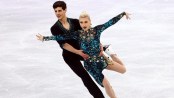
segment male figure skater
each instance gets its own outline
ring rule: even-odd
[[[88,55],[84,54],[82,50],[79,50],[80,48],[78,41],[74,40],[70,39],[72,40],[58,41],[57,41],[60,46],[63,50],[63,51],[62,55],[64,60],[67,64],[73,71],[73,72],[81,78],[85,86],[93,97],[96,98],[104,98],[104,97],[101,91],[91,78],[87,72],[84,68],[80,61],[80,60],[87,59],[88,57]],[[79,20],[77,19],[68,18],[66,15],[67,7],[66,8],[66,3],[63,1],[58,1],[53,4],[53,8],[58,19],[58,21],[51,27],[51,31],[52,35],[56,36],[56,35],[68,33],[82,29],[81,28],[79,22]]]

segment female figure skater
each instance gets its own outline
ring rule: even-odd
[[[53,36],[45,36],[39,35],[41,34],[36,35],[38,39],[39,40],[43,41],[56,40],[75,39],[79,41],[80,46],[84,53],[89,55],[89,58],[84,60],[84,66],[85,68],[91,75],[96,81],[98,84],[105,88],[106,92],[110,98],[116,98],[116,96],[109,82],[106,77],[102,74],[102,72],[105,68],[109,70],[115,71],[121,73],[125,73],[126,71],[125,65],[124,67],[122,63],[115,62],[107,59],[108,58],[104,55],[100,55],[101,48],[100,39],[101,34],[103,31],[117,22],[125,15],[126,17],[126,19],[130,19],[129,16],[131,14],[125,13],[127,12],[122,12],[122,13],[113,18],[107,22],[101,25],[96,26],[93,28],[91,27],[91,23],[90,16],[86,13],[82,13],[79,18],[80,26],[81,26],[83,30],[75,31],[77,32],[67,33],[63,35]]]

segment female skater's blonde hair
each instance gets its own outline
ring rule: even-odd
[[[80,14],[79,19],[82,18],[88,18],[90,21],[90,17],[89,14],[85,11],[84,11]]]

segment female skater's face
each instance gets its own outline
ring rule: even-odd
[[[86,30],[90,29],[91,25],[91,22],[88,17],[82,17],[84,18],[80,18],[79,20],[81,28],[85,31],[88,31]]]

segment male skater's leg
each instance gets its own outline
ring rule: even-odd
[[[97,85],[96,85],[87,72],[84,68],[79,59],[74,59],[71,57],[72,58],[68,57],[69,58],[65,57],[67,58],[64,57],[65,62],[68,64],[68,65],[74,72],[75,73],[81,78],[84,84],[90,93],[94,98],[104,98],[104,95],[103,94]]]

